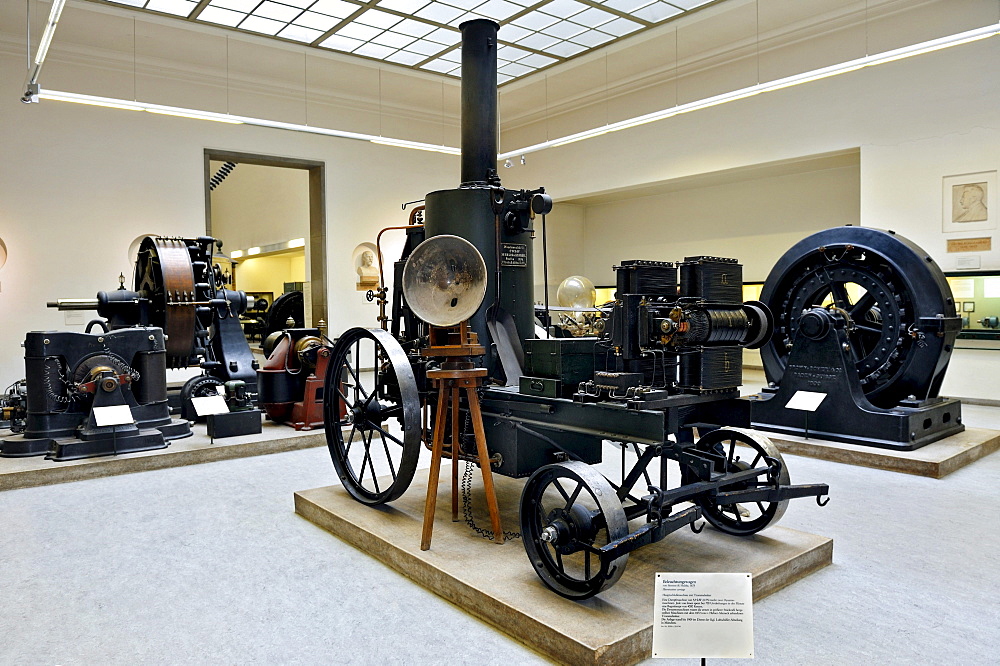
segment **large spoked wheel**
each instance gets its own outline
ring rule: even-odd
[[[520,505],[520,525],[525,548],[534,569],[546,586],[562,596],[576,600],[586,599],[613,585],[621,576],[629,559],[627,553],[603,566],[598,555],[589,550],[599,548],[628,534],[627,518],[617,495],[605,477],[588,465],[574,461],[542,466],[529,479],[522,493]]]
[[[343,334],[335,344],[325,380],[324,407],[327,442],[335,468],[344,486],[353,497],[364,504],[375,505],[393,501],[403,494],[413,478],[420,449],[420,403],[417,385],[407,356],[397,341],[383,329],[354,328]]]
[[[768,438],[753,432],[735,428],[722,428],[706,434],[699,439],[696,446],[700,450],[713,452],[724,457],[724,461],[716,464],[715,473],[733,473],[770,465],[768,458],[780,465],[780,472],[771,480],[764,474],[751,480],[719,487],[719,493],[760,488],[772,488],[790,484],[790,478],[780,452]],[[707,521],[721,531],[738,536],[748,536],[758,532],[781,518],[787,508],[788,500],[777,502],[750,502],[730,504],[718,504],[711,496],[705,495],[696,499]],[[690,471],[685,471],[685,484],[698,480]]]
[[[767,278],[760,297],[775,316],[775,334],[760,351],[768,381],[781,384],[803,312],[814,306],[833,306],[851,320],[850,347],[864,394],[876,406],[892,408],[909,395],[933,397],[937,395],[958,329],[940,335],[917,333],[922,321],[956,316],[953,298],[943,272],[922,249],[899,235],[873,228],[847,226],[824,230],[800,241],[780,258]]]

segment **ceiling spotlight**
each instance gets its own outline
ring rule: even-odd
[[[510,159],[506,159],[503,164],[504,168],[510,168],[514,165]]]
[[[525,165],[526,163],[526,159],[524,155],[521,155],[520,158],[520,163],[521,165]]]

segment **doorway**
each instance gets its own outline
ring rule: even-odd
[[[223,272],[229,271],[231,287],[248,292],[251,310],[245,322],[246,333],[252,341],[262,341],[262,323],[268,321],[268,311],[277,303],[282,309],[281,325],[285,322],[284,307],[301,302],[302,319],[294,317],[296,326],[315,327],[321,321],[327,322],[327,299],[325,205],[325,167],[324,162],[206,149],[205,156],[206,233],[223,241],[222,251],[216,255]]]

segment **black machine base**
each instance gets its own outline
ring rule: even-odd
[[[61,461],[158,449],[167,447],[170,441],[191,436],[192,432],[188,422],[170,418],[169,423],[154,428],[126,431],[126,426],[118,426],[119,432],[113,432],[110,426],[98,436],[86,440],[75,438],[27,438],[23,435],[13,436],[0,441],[0,457],[16,458],[21,457],[45,456],[53,461]]]
[[[42,438],[28,439],[21,435],[16,435],[0,441],[0,457],[6,457],[10,458],[40,456],[46,454],[54,440],[50,438]]]
[[[929,401],[933,404],[915,408],[899,407],[889,410],[874,408],[867,409],[853,405],[848,408],[836,407],[842,400],[834,400],[830,408],[817,410],[840,415],[834,419],[836,430],[829,429],[831,419],[808,412],[786,409],[782,406],[790,396],[778,396],[779,391],[767,402],[754,402],[752,427],[759,429],[782,434],[891,449],[911,451],[961,432],[966,428],[961,422],[961,404],[959,400],[940,398]]]
[[[217,439],[250,434],[258,434],[262,432],[262,412],[256,409],[226,413],[206,416],[208,434],[212,439]]]
[[[46,458],[58,462],[95,457],[139,452],[165,448],[170,444],[159,430],[139,430],[132,426],[108,426],[92,439],[83,440],[74,438],[53,440]]]
[[[854,359],[850,355],[851,341],[847,322],[839,312],[814,307],[802,317],[780,385],[764,389],[757,400],[752,401],[751,422],[754,428],[781,433],[898,450],[913,450],[962,431],[961,404],[958,400],[938,397],[920,400],[912,396],[891,407],[879,407],[872,404],[863,391]],[[799,391],[825,394],[815,411],[787,408],[788,403]]]

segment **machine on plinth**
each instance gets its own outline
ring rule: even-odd
[[[323,426],[323,384],[333,344],[324,333],[325,323],[321,320],[317,328],[288,328],[270,334],[264,341],[263,348],[266,360],[258,373],[259,401],[269,420],[291,426],[300,431],[306,431]]]
[[[781,257],[766,280],[761,299],[775,315],[775,335],[760,349],[768,384],[752,406],[753,427],[780,433],[900,450],[913,450],[963,431],[960,401],[938,396],[961,323],[947,279],[932,258],[914,243],[893,232],[867,227],[844,226],[825,230],[801,240]],[[796,405],[797,394],[819,400],[818,404]]]
[[[504,189],[496,169],[498,23],[479,18],[462,24],[462,124],[461,181],[457,188],[427,193],[423,228],[407,228],[404,274],[425,246],[430,260],[427,281],[438,284],[408,295],[405,276],[394,273],[392,321],[376,329],[352,328],[340,336],[326,375],[326,435],[335,467],[345,489],[360,502],[376,506],[400,498],[412,480],[427,420],[420,410],[435,406],[439,455],[444,456],[446,407],[434,374],[439,371],[427,356],[433,347],[469,344],[462,322],[482,346],[485,375],[476,401],[451,413],[452,429],[465,417],[484,417],[482,435],[496,460],[479,461],[482,470],[526,480],[519,507],[520,534],[531,569],[556,593],[576,601],[592,597],[619,581],[632,551],[659,541],[703,518],[723,532],[749,537],[777,521],[790,499],[825,497],[827,484],[791,485],[782,455],[767,438],[749,431],[751,403],[739,397],[743,349],[759,347],[770,339],[774,319],[764,304],[742,301],[742,268],[735,259],[692,256],[679,264],[632,259],[617,267],[618,290],[602,336],[536,341],[534,318],[533,224],[553,209],[545,189]],[[453,235],[470,242],[485,262],[485,299],[468,313],[436,324],[460,325],[454,340],[432,335],[435,308],[447,314],[464,304],[461,295],[449,295],[447,274],[459,264],[454,253],[434,251],[437,243]],[[611,445],[621,449],[621,474],[610,478],[595,468]],[[424,294],[438,297],[430,313],[417,314]],[[450,450],[473,449],[466,428]]]
[[[55,461],[60,461],[165,448],[171,440],[191,436],[188,422],[171,418],[167,401],[166,374],[167,344],[162,329],[138,327],[102,332],[33,331],[27,333],[25,341],[25,418],[19,434],[0,440],[0,457],[24,457],[44,455]],[[117,413],[113,423],[103,420],[108,412]]]
[[[96,299],[61,299],[48,303],[48,307],[64,310],[95,310],[105,321],[104,326],[112,331],[139,326],[162,328],[166,345],[166,367],[170,369],[200,366],[205,374],[189,379],[181,391],[182,417],[191,420],[197,418],[190,399],[216,394],[220,386],[233,381],[244,382],[246,393],[256,400],[258,362],[254,359],[238,318],[248,307],[246,292],[226,288],[227,278],[213,261],[214,248],[221,248],[221,241],[207,236],[192,238],[146,236],[140,243],[135,264],[134,289],[126,289],[124,274],[118,290],[98,292]]]
[[[450,445],[446,455],[452,460],[452,521],[458,521],[458,460],[463,459],[475,461],[481,468],[495,543],[503,543],[504,537],[501,525],[483,424],[478,392],[488,372],[472,360],[485,354],[485,349],[479,342],[477,334],[469,328],[468,320],[479,308],[485,296],[487,280],[485,261],[474,245],[457,236],[440,235],[417,246],[406,262],[402,275],[402,289],[413,313],[429,325],[428,345],[419,351],[422,358],[440,362],[439,368],[428,365],[424,375],[437,390],[438,397],[433,425],[432,458],[423,521],[421,550],[430,548],[440,471],[445,449],[446,430],[450,422]],[[461,399],[464,390],[469,418],[473,429],[476,448],[475,457],[462,452],[462,430],[460,425]]]

